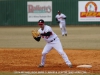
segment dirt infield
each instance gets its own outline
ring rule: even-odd
[[[64,49],[64,50],[68,56],[70,60],[73,64],[73,68],[68,68],[68,67],[65,63],[61,57],[54,49],[50,51],[51,52],[47,54],[45,67],[43,68],[38,68],[37,66],[40,64],[41,56],[42,49],[24,48],[26,49],[22,48],[1,48],[0,51],[0,71],[12,71],[10,72],[15,71],[67,71],[65,70],[70,71],[84,71],[94,73],[100,73],[100,50],[68,50]],[[92,65],[92,68],[77,68],[76,66],[81,64],[88,64]]]

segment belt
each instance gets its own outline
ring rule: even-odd
[[[54,39],[49,42],[53,42],[56,38],[54,38]]]
[[[49,42],[53,42],[55,39],[54,37],[54,39]]]

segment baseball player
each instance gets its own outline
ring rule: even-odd
[[[66,17],[64,14],[59,11],[58,12],[58,13],[55,18],[56,18],[56,20],[59,24],[59,26],[61,30],[62,36],[67,36],[66,23],[65,21]]]
[[[72,66],[72,64],[68,58],[66,54],[63,50],[62,45],[59,38],[58,37],[53,31],[51,27],[47,25],[46,26],[43,19],[40,19],[38,22],[38,24],[40,28],[38,31],[40,34],[41,35],[36,38],[34,38],[35,40],[39,42],[42,37],[47,43],[44,48],[42,52],[41,63],[38,67],[44,67],[45,63],[46,55],[53,47],[56,51],[57,49],[57,51],[62,57],[67,65],[71,68]]]

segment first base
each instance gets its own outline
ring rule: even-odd
[[[91,65],[78,65],[77,68],[91,68],[93,66]]]

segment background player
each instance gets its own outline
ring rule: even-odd
[[[57,52],[61,55],[65,62],[69,67],[72,67],[72,65],[68,58],[66,54],[63,50],[62,45],[59,38],[58,37],[53,31],[51,27],[47,25],[44,24],[44,20],[40,19],[38,22],[38,24],[40,28],[38,31],[40,34],[41,35],[36,38],[33,38],[37,41],[40,41],[41,37],[47,42],[47,43],[44,48],[42,52],[41,63],[38,67],[44,67],[45,63],[46,55],[53,47],[56,51],[57,49]]]
[[[56,18],[56,20],[59,24],[59,26],[61,30],[62,36],[65,36],[63,35],[67,36],[66,23],[65,18],[66,20],[66,16],[62,13],[59,11],[58,12],[58,13],[55,18]]]

